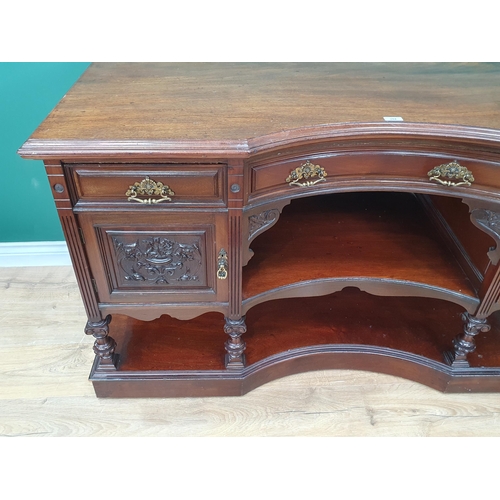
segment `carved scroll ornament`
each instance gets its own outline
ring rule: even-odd
[[[471,221],[478,227],[493,238],[497,245],[489,250],[488,255],[493,265],[496,265],[500,259],[500,213],[491,210],[483,209],[474,209],[471,213]]]
[[[269,226],[275,223],[278,218],[280,214],[279,209],[271,209],[249,217],[249,228],[248,241],[252,240],[256,235],[262,232]]]

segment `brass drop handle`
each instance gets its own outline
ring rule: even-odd
[[[304,164],[298,167],[291,171],[289,176],[286,178],[285,182],[289,183],[290,186],[310,187],[320,182],[324,182],[327,174],[324,168],[319,165],[314,165],[308,160]],[[307,180],[313,178],[317,178],[313,180]],[[304,178],[306,180],[301,182]]]
[[[223,280],[227,279],[228,273],[228,263],[227,252],[223,249],[221,249],[218,255],[218,259],[217,263],[218,267],[217,272],[217,278]]]
[[[169,196],[173,196],[175,194],[168,185],[164,185],[163,183],[154,181],[147,176],[142,181],[134,183],[126,192],[127,201],[135,201],[144,204],[157,204],[164,201],[172,201]],[[149,196],[149,198],[143,199],[137,196]],[[161,198],[151,198],[151,196],[158,196]]]
[[[450,163],[439,165],[428,172],[429,181],[434,181],[446,186],[462,186],[460,185],[470,186],[474,179],[472,172],[465,167],[461,166],[456,160]],[[455,179],[460,182],[453,182],[448,179]]]

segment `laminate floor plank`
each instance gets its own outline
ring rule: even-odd
[[[97,399],[88,377],[93,356],[92,339],[83,334],[85,315],[72,269],[68,267],[0,268],[0,436],[388,436],[500,436],[500,396],[496,394],[444,394],[416,383],[392,376],[360,371],[340,370],[319,371],[290,376],[264,385],[242,397],[158,399]]]
[[[83,329],[86,321],[86,317],[73,269],[69,266],[51,267],[0,268],[0,322],[1,328],[0,347],[13,346],[59,344],[63,336],[65,344],[79,342],[85,337]]]

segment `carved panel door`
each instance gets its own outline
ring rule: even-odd
[[[92,274],[95,280],[100,303],[163,303],[227,301],[228,293],[227,279],[220,279],[221,266],[225,267],[224,252],[227,248],[226,216],[222,213],[191,213],[151,212],[142,210],[138,213],[127,212],[101,213],[85,213],[78,216],[84,239]]]

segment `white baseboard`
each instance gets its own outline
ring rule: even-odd
[[[21,267],[44,266],[64,266],[71,265],[71,262],[67,246],[65,241],[51,241],[49,242],[26,242],[0,243],[0,267]]]

